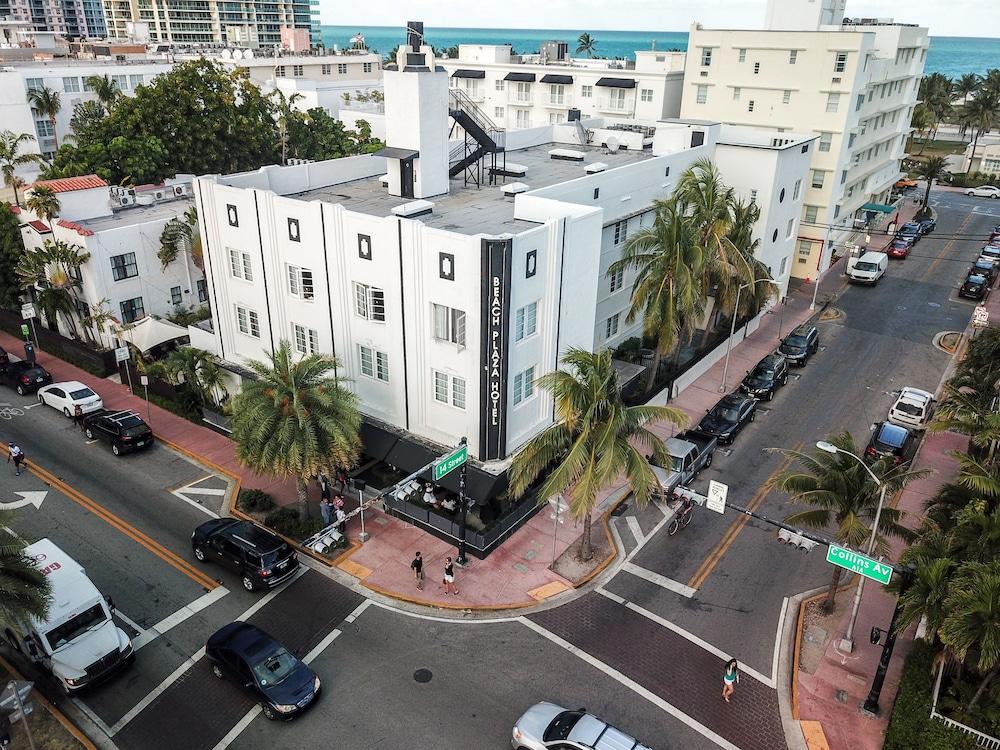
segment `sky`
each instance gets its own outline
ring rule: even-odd
[[[322,23],[335,25],[390,26],[403,25],[408,20],[422,20],[426,26],[553,29],[578,28],[638,30],[686,31],[694,20],[715,28],[760,28],[763,22],[766,0],[582,0],[505,0],[501,3],[488,1],[448,0],[368,0],[356,5],[338,0],[321,0]],[[933,36],[1000,37],[1000,3],[990,0],[910,0],[905,2],[873,1],[854,2],[848,0],[847,17],[893,17],[896,21],[928,26]]]

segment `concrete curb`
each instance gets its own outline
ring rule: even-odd
[[[788,598],[787,611],[796,613],[794,617],[786,617],[783,626],[778,659],[778,666],[776,686],[780,715],[787,746],[791,750],[808,750],[794,706],[793,684],[797,679],[797,654],[802,625],[801,606],[804,601],[823,593],[828,586],[821,586]]]

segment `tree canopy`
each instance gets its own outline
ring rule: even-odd
[[[19,220],[13,212],[9,203],[0,203],[0,305],[5,307],[13,305],[18,301],[21,287],[21,283],[16,270],[20,257],[25,253],[19,227]]]

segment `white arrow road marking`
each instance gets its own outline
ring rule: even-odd
[[[6,503],[0,503],[0,509],[7,510],[12,510],[30,505],[32,505],[37,509],[40,507],[47,494],[47,491],[31,491],[27,492],[16,492],[15,494],[22,496],[22,500]]]
[[[31,409],[42,405],[41,403],[36,401],[36,402],[26,405],[22,406],[21,408],[25,410]]]

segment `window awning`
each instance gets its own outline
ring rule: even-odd
[[[376,461],[384,461],[398,440],[397,436],[385,430],[376,427],[366,422],[362,421],[359,431],[364,455]]]
[[[891,205],[875,203],[867,203],[862,206],[862,210],[882,213],[886,213],[886,214],[895,212],[896,208],[895,206]]]
[[[636,87],[636,81],[633,79],[627,79],[608,77],[602,77],[596,82],[596,86],[618,88],[625,88],[632,89]]]
[[[558,84],[572,84],[574,79],[571,75],[553,74],[545,74],[540,80],[541,83]]]
[[[485,70],[458,69],[452,74],[452,78],[485,79]]]
[[[373,155],[405,161],[413,159],[419,156],[419,151],[394,147],[386,147],[374,153]]]
[[[514,72],[509,72],[504,78],[505,81],[528,82],[533,82],[537,79],[534,73]]]

